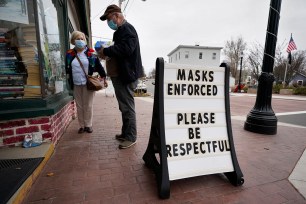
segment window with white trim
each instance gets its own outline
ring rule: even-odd
[[[297,85],[299,86],[303,86],[303,80],[297,80]]]
[[[189,57],[189,51],[185,51],[185,59],[188,59]]]

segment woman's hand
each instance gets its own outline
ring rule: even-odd
[[[108,87],[108,83],[105,77],[104,80],[104,87],[107,88]]]
[[[108,86],[108,85],[107,81],[105,77],[101,78],[100,77],[100,82],[103,83],[104,88],[107,88]]]

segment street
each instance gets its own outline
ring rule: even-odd
[[[148,93],[152,96],[154,96],[154,91],[155,85],[151,84],[155,82],[155,80],[153,79],[146,79],[148,80],[144,83],[146,84]]]
[[[277,98],[281,95],[272,95],[272,108],[278,119],[278,122],[285,123],[302,126],[306,127],[306,100],[297,100],[289,99],[289,97],[284,96],[284,98]],[[245,93],[237,94],[231,93],[230,101],[231,107],[231,113],[232,117],[235,116],[243,116],[245,121],[247,115],[255,104],[256,98],[256,94],[243,94]]]
[[[274,94],[272,97],[272,107],[278,119],[278,122],[291,124],[306,127],[306,100],[289,100],[288,97],[280,98],[283,96]],[[239,94],[230,93],[231,115],[234,116],[241,116],[241,115],[245,116],[248,114],[255,104],[256,99],[256,95],[254,94],[241,93]],[[145,83],[147,87],[148,93],[154,98],[154,91],[155,85],[151,84],[156,81],[153,79],[148,79]],[[294,97],[296,96],[291,96]]]

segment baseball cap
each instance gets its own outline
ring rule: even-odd
[[[106,9],[104,13],[100,18],[100,20],[105,21],[107,16],[111,13],[116,12],[122,13],[121,12],[120,6],[119,8],[117,5],[113,4],[111,5],[109,5]]]

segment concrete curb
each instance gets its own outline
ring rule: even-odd
[[[305,176],[306,162],[306,147],[304,151],[304,152],[297,163],[295,167],[290,175],[288,179],[294,187],[298,190],[301,195],[303,195],[304,199],[306,199],[306,180]]]

